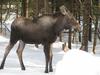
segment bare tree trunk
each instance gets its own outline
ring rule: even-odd
[[[44,6],[45,10],[44,14],[47,14],[52,13],[51,6],[50,7],[51,2],[48,1],[50,0],[44,0]]]
[[[33,3],[33,7],[32,5],[33,9],[33,19],[37,17],[41,9],[40,6],[43,7],[40,5],[44,2],[39,0],[38,0],[34,0],[32,1]],[[41,4],[39,4],[40,2]]]
[[[90,9],[90,13],[89,18],[90,16],[89,23],[89,40],[91,43],[92,39],[92,13],[93,15],[92,10],[92,0],[91,2]]]
[[[23,11],[27,11],[25,9],[25,0],[21,0],[21,8],[22,6],[21,11],[21,16],[26,16],[26,12]]]
[[[90,21],[89,30],[89,40],[91,43],[92,39],[92,19],[90,17]]]
[[[90,21],[90,16],[89,18],[90,14],[91,10],[90,12],[91,6],[91,1],[93,0],[84,0],[83,7],[83,33],[82,40],[82,44],[80,49],[86,51],[88,51],[88,45],[89,31],[89,27],[90,23],[89,25]]]
[[[71,36],[72,32],[70,31],[73,29],[69,29],[69,33],[68,42],[68,48],[71,49]]]
[[[44,14],[48,14],[48,1],[46,0],[44,0],[44,6],[45,10]]]
[[[26,0],[26,4],[25,2],[26,6],[26,18],[28,18],[28,13],[29,15],[28,11],[29,13],[28,6],[29,0]]]
[[[54,5],[56,5],[55,0],[51,0],[52,6],[51,8],[52,10],[51,9],[52,13],[55,13],[56,6]]]
[[[96,16],[96,21],[95,25],[94,38],[93,46],[93,50],[92,50],[95,55],[95,50],[97,39],[97,34],[98,22],[98,16]]]
[[[29,0],[22,0],[22,16],[29,18],[28,17],[28,6]]]
[[[0,9],[0,20],[1,24],[0,31],[2,34],[2,4],[1,2]]]
[[[81,25],[80,21],[81,23],[81,17],[80,19],[81,15],[80,16],[81,12],[80,14],[81,9],[80,7],[80,11],[78,13],[79,18],[79,22]],[[78,35],[79,39],[79,41],[80,43],[82,39],[81,35],[81,32],[79,32],[79,37]]]
[[[35,16],[38,16],[39,12],[39,0],[36,0],[36,12]]]
[[[16,4],[16,18],[18,18],[18,1]]]
[[[93,50],[92,50],[95,55],[95,50],[97,39],[98,32],[97,34],[98,30],[98,19],[99,19],[98,15],[100,11],[98,10],[100,10],[99,6],[99,2],[100,0],[96,0],[96,1],[95,5],[98,6],[94,8],[97,9],[93,11],[96,13],[94,13],[96,17],[95,29],[94,34],[94,39],[93,46]]]

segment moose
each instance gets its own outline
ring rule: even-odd
[[[65,9],[63,5],[61,8],[60,6],[60,10],[62,10],[58,13],[56,13],[52,15],[44,15],[40,17],[35,21],[34,22],[31,20],[24,17],[21,17],[17,18],[12,22],[11,27],[11,31],[10,40],[8,46],[6,48],[3,59],[1,63],[0,69],[3,69],[4,67],[5,61],[9,53],[13,47],[16,43],[18,41],[19,41],[19,45],[17,51],[16,50],[19,59],[20,65],[22,70],[25,70],[25,66],[24,65],[22,56],[23,50],[25,46],[25,44],[42,44],[44,49],[45,59],[46,63],[45,68],[45,73],[52,72],[53,72],[52,64],[52,60],[53,56],[51,48],[52,43],[54,43],[59,35],[60,32],[65,29],[73,28],[80,31],[80,25],[70,12],[66,9],[68,8]]]

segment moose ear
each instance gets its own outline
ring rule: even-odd
[[[60,10],[63,15],[66,15],[67,11],[66,13],[66,8],[63,4],[61,7],[60,5]]]
[[[60,9],[59,7],[61,13],[66,16],[70,18],[70,15],[68,14],[70,14],[68,9],[63,5],[61,7],[60,5]]]

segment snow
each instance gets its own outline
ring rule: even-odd
[[[95,56],[87,52],[81,50],[75,49],[71,49],[73,50],[70,50],[65,54],[64,55],[62,59],[63,60],[60,60],[57,64],[56,71],[55,75],[100,75],[100,57]]]
[[[10,27],[12,22],[14,21],[16,17],[16,13],[12,12],[10,12],[7,17],[6,14],[7,16],[7,13],[4,13],[2,17],[3,17],[2,24],[3,29],[4,28],[7,27],[7,30],[8,28],[11,32],[11,27]],[[8,18],[5,20],[6,17]]]
[[[0,42],[6,42],[10,39],[8,39],[2,36],[0,36]]]
[[[11,24],[16,17],[16,13],[12,12],[11,11],[8,15],[10,16],[7,16],[7,20],[4,22],[7,24]],[[5,14],[3,14],[4,19],[5,18],[7,14],[6,12]]]

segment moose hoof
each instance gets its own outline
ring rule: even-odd
[[[3,69],[3,66],[0,66],[0,69]]]
[[[49,72],[53,72],[53,69],[50,69]]]
[[[48,70],[45,70],[45,73],[48,73]]]
[[[22,67],[24,68],[20,68],[23,70],[25,70],[25,67]]]

